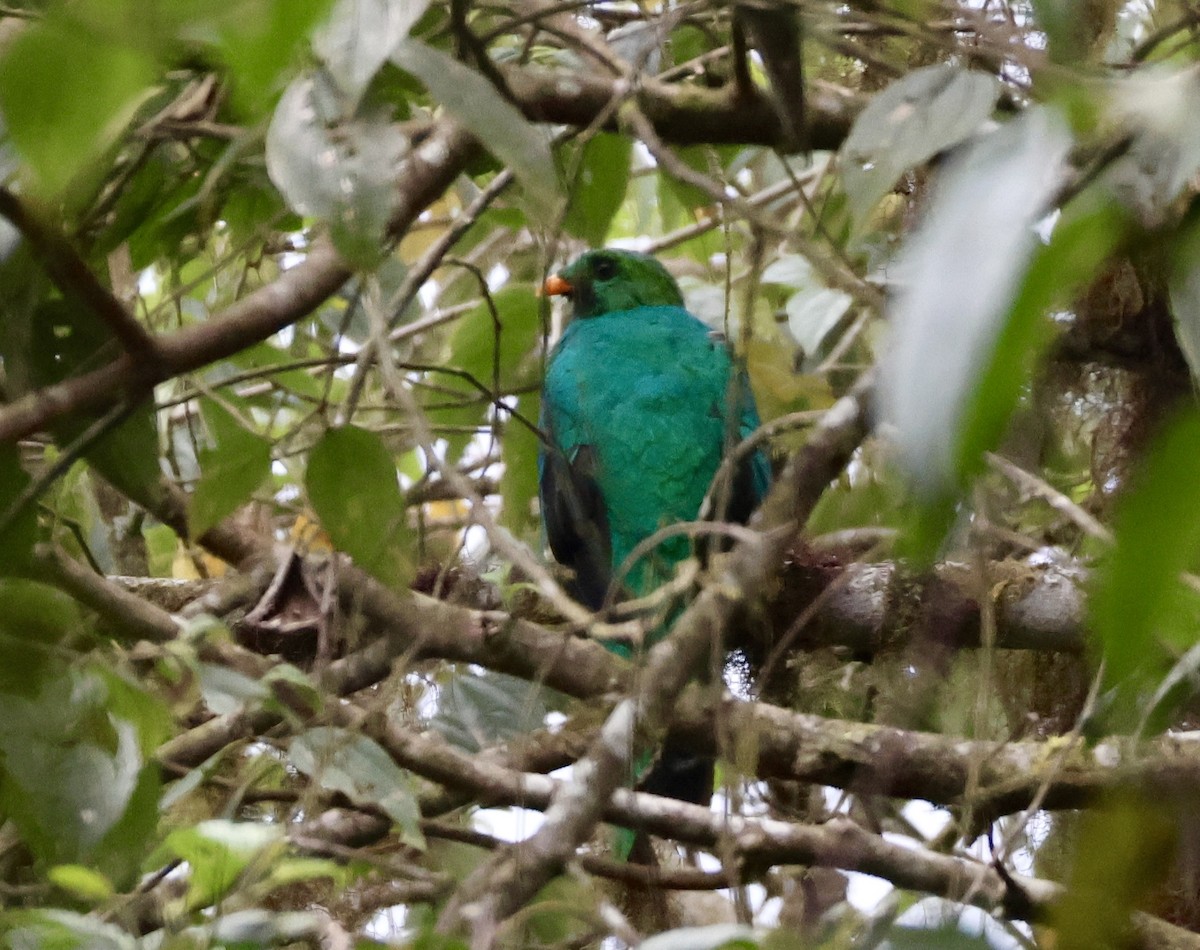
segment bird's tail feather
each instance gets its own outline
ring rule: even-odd
[[[714,774],[714,759],[710,755],[698,753],[676,736],[668,734],[658,761],[646,772],[651,759],[647,756],[634,766],[635,775],[645,774],[637,786],[638,790],[694,804],[708,805],[712,797]],[[616,860],[642,864],[653,864],[653,852],[647,835],[618,826],[612,850]]]

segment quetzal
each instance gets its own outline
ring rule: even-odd
[[[679,286],[658,261],[644,254],[608,249],[588,251],[544,284],[545,294],[566,296],[571,304],[571,320],[549,357],[543,391],[542,424],[548,439],[539,459],[539,494],[548,543],[557,561],[572,570],[571,593],[594,610],[603,606],[621,565],[639,543],[667,524],[695,520],[725,453],[757,428],[760,420],[746,378],[736,369],[723,339],[685,309]],[[669,735],[659,760],[639,784],[643,790],[705,805],[712,798],[712,758],[693,754]],[[632,566],[612,594],[643,597],[671,576],[675,566],[693,552],[693,540],[677,534]],[[769,462],[760,450],[745,455],[727,492],[724,519],[744,522],[767,491],[770,478]],[[605,642],[610,650],[630,657],[631,645]],[[648,635],[646,647],[667,633],[665,625]]]

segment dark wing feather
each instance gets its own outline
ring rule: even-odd
[[[611,546],[606,505],[595,478],[595,455],[591,446],[579,446],[570,462],[558,448],[548,449],[542,459],[539,481],[539,492],[548,542],[556,560],[574,572],[574,580],[569,586],[574,597],[595,611],[602,606],[611,580]]]
[[[727,516],[729,521],[746,524],[753,513],[761,503],[770,485],[771,477],[770,466],[765,454],[760,451],[754,451],[742,459],[736,469],[728,505]]]

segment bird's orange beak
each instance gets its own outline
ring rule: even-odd
[[[571,283],[560,276],[556,274],[548,277],[544,283],[541,292],[543,296],[548,296],[569,295],[574,289]]]

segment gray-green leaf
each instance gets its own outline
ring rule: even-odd
[[[338,252],[361,267],[373,267],[378,263],[386,230],[397,200],[395,173],[409,143],[406,137],[381,112],[349,118],[347,105],[328,78],[309,73],[290,84],[275,110],[266,138],[266,161],[270,177],[295,212],[328,220]]]
[[[893,334],[879,394],[885,419],[894,425],[902,459],[918,489],[929,498],[943,491],[956,479],[955,450],[964,414],[997,339],[1037,241],[1033,226],[1059,182],[1071,139],[1059,116],[1045,109],[1034,109],[982,140],[949,167],[936,192],[922,228],[908,242],[899,271],[900,288],[891,311]]]
[[[939,152],[968,139],[991,114],[1000,92],[995,77],[949,65],[936,65],[917,70],[896,81],[873,98],[855,122],[841,152],[844,185],[855,227],[859,226],[878,200],[887,193],[905,170],[917,166]]]
[[[490,152],[512,169],[523,188],[528,206],[540,223],[549,224],[555,220],[563,199],[562,188],[553,159],[548,139],[542,129],[529,122],[515,107],[501,96],[487,79],[445,54],[416,40],[408,39],[401,42],[392,57],[395,64],[419,78],[434,99],[475,135]]]
[[[1178,342],[1191,370],[1194,379],[1200,380],[1200,224],[1196,224],[1182,234],[1176,244],[1173,263],[1168,286],[1172,314],[1174,318]]]
[[[427,8],[429,0],[339,0],[328,22],[317,31],[313,43],[314,49],[351,105],[356,105],[376,73]]]
[[[420,816],[409,777],[376,742],[362,735],[335,727],[319,727],[309,730],[292,741],[289,755],[294,766],[325,788],[344,794],[357,804],[378,806],[396,823],[405,842],[423,850],[425,843],[419,824]]]

